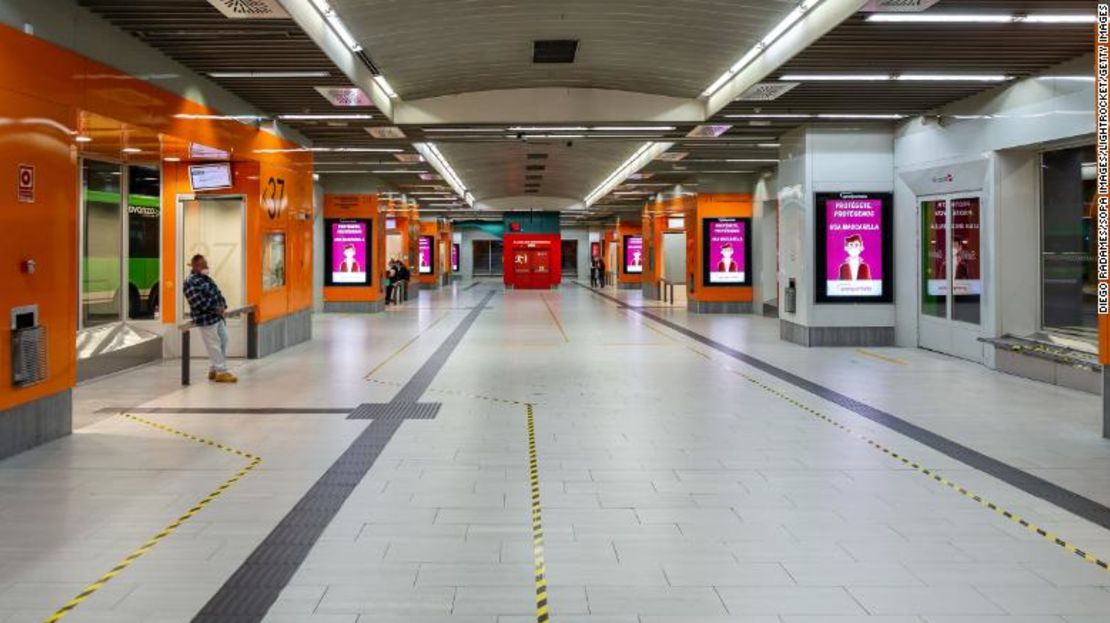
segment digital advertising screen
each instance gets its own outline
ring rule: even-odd
[[[324,223],[328,237],[328,243],[325,248],[326,254],[326,284],[336,286],[363,286],[370,285],[370,243],[371,222],[366,219],[329,219]]]
[[[453,272],[459,272],[460,243],[452,243],[451,248],[451,268]]]
[[[703,254],[703,281],[705,286],[746,286],[752,284],[750,240],[751,218],[718,217],[703,219],[703,233],[704,237]]]
[[[434,270],[434,241],[433,236],[420,236],[418,240],[418,274],[433,274]]]
[[[623,239],[624,253],[624,272],[630,274],[638,274],[643,272],[643,264],[644,260],[643,251],[643,240],[642,236],[636,235],[625,235]]]
[[[600,258],[601,252],[601,242],[591,242],[591,259],[596,259]]]
[[[891,302],[893,298],[892,230],[890,232],[892,197],[891,193],[820,193],[816,195],[816,257],[819,264],[816,297],[817,302]]]

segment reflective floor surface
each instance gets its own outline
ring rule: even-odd
[[[240,384],[179,386],[176,362],[147,367],[82,386],[76,392],[76,434],[0,463],[0,621],[93,621],[98,622],[253,621],[323,623],[521,623],[543,619],[568,623],[965,623],[1110,622],[1110,539],[1103,505],[1110,505],[1110,442],[1101,440],[1098,397],[991,372],[982,366],[915,349],[807,349],[779,341],[777,321],[755,317],[692,315],[610,289],[603,297],[568,282],[555,292],[504,292],[497,282],[443,288],[381,315],[319,315],[314,340],[261,361],[236,363]],[[1068,511],[1060,490],[1083,502],[1083,510]],[[1006,483],[992,469],[1018,475]]]

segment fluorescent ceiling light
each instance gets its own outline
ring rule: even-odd
[[[728,159],[724,162],[733,163],[777,163],[780,161],[777,159]]]
[[[258,115],[223,115],[197,114],[179,113],[174,115],[174,118],[188,120],[231,120],[243,122],[244,123],[259,122],[266,118]]]
[[[801,119],[810,118],[814,115],[806,113],[754,113],[752,114],[729,114],[724,116],[727,118],[752,119]]]
[[[378,174],[416,174],[429,173],[425,170],[405,170],[389,169],[387,170],[372,170],[371,173]]]
[[[895,120],[904,118],[906,115],[898,114],[860,114],[848,113],[844,114],[834,113],[824,113],[816,115],[819,119],[847,119],[870,120]]]
[[[524,134],[523,138],[527,139],[544,138],[557,138],[561,139],[576,138],[586,138],[586,134]],[[509,135],[509,138],[515,138],[515,135]]]
[[[1096,81],[1094,76],[1064,75],[1047,75],[1045,76],[1039,76],[1035,78],[1038,80],[1055,80],[1068,81],[1091,82]]]
[[[390,99],[396,99],[399,97],[397,92],[393,88],[385,77],[379,74],[372,77],[374,81]]]
[[[1002,14],[953,14],[925,12],[923,13],[874,13],[869,16],[866,21],[880,23],[938,23],[959,24],[1006,23],[1077,24],[1096,23],[1095,14],[1042,14],[1024,15]]]
[[[960,81],[983,82],[1002,82],[1010,79],[1010,76],[980,74],[976,75],[956,74],[899,74],[895,79],[901,81]]]
[[[369,114],[282,114],[277,117],[282,120],[369,120],[374,118]]]
[[[362,47],[326,0],[310,0],[317,10],[348,49],[354,53],[362,52]]]
[[[674,126],[599,126],[588,128],[592,131],[611,132],[636,132],[640,131],[649,132],[660,132],[673,131],[677,128]]]
[[[669,149],[674,144],[669,142],[646,142],[624,162],[611,173],[585,197],[584,203],[587,207],[595,203],[630,176],[637,169],[647,164],[657,156]]]
[[[475,200],[473,195],[459,177],[435,144],[429,143],[413,143],[414,147],[441,175],[456,193],[460,197],[469,205],[473,207]]]
[[[463,128],[456,127],[442,128],[432,126],[424,128],[426,132],[462,133],[480,133],[491,132],[495,133],[504,132],[506,128],[500,127],[485,127]]]
[[[785,74],[779,77],[779,81],[884,81],[891,80],[891,74]]]
[[[900,81],[952,81],[975,82],[1001,82],[1011,78],[1005,75],[983,74],[933,74],[907,73],[905,74],[790,74],[782,75],[779,79],[783,81]]]
[[[821,2],[821,0],[804,0],[776,25],[723,74],[719,77],[702,92],[701,97],[706,98],[711,96],[722,87],[733,77],[746,67],[758,56],[778,39],[787,32],[811,10]]]
[[[326,71],[218,71],[216,72],[209,72],[208,75],[213,78],[246,78],[269,79],[292,78],[314,78],[329,77],[330,73]]]
[[[782,145],[779,143],[760,143],[755,146],[761,148],[778,148]]]
[[[300,152],[323,153],[397,153],[405,151],[400,148],[345,147],[301,147],[299,148],[270,148],[254,150],[254,153],[295,153]]]
[[[1082,14],[1036,14],[1015,17],[1015,21],[1022,23],[1057,24],[1092,24],[1096,23],[1096,17],[1093,13],[1088,15]]]
[[[584,132],[589,130],[589,128],[585,127],[533,126],[514,126],[507,129],[511,132]]]

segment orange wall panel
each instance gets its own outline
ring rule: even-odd
[[[0,410],[70,388],[75,382],[78,299],[79,234],[78,161],[83,154],[146,163],[173,156],[188,160],[188,145],[195,143],[227,152],[246,179],[237,181],[235,190],[248,198],[248,302],[257,305],[263,321],[312,306],[312,156],[272,133],[233,120],[182,118],[179,114],[218,116],[219,112],[13,28],[0,26],[0,118],[11,121],[0,125],[0,197],[15,198],[16,168],[21,162],[35,166],[37,179],[35,203],[0,202]],[[12,307],[32,303],[40,304],[40,320],[49,334],[49,379],[33,387],[16,390],[9,385],[10,369],[8,312]],[[162,323],[177,323],[176,307],[181,285],[177,262],[177,193],[190,193],[186,163],[163,165]],[[261,238],[263,231],[283,231],[286,235],[286,286],[263,292],[261,285]],[[263,208],[263,187],[272,175],[286,180],[286,198],[273,216]],[[133,145],[139,140],[145,152],[137,157],[119,153],[125,143]],[[34,258],[39,266],[32,276],[20,272],[21,261]],[[93,143],[75,143],[75,136],[88,133]]]
[[[706,218],[721,217],[752,217],[753,213],[752,195],[748,194],[701,194],[697,197],[696,206],[693,212],[687,214],[687,272],[693,274],[694,278],[688,286],[688,291],[692,300],[711,302],[749,302],[753,300],[753,288],[749,286],[725,287],[705,287],[703,283],[703,262],[704,234],[702,220]],[[752,232],[748,231],[747,245],[752,243]],[[748,266],[746,270],[751,271],[754,267]]]

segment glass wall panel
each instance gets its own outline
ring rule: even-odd
[[[943,200],[921,202],[922,234],[922,314],[942,318],[947,318],[947,307],[948,285],[946,270],[947,242],[947,202]]]
[[[156,167],[133,165],[128,167],[127,226],[128,231],[127,262],[128,288],[128,318],[133,319],[154,319],[160,317],[159,290],[160,256],[161,196],[160,170]]]
[[[82,162],[82,210],[84,227],[81,244],[82,277],[81,288],[81,322],[83,327],[89,328],[121,320],[122,302],[120,283],[122,260],[122,208],[121,183],[122,173],[120,165],[87,160]]]
[[[1097,302],[1095,262],[1092,239],[1095,185],[1095,150],[1092,146],[1045,152],[1042,156],[1042,320],[1044,329],[1065,333],[1092,340],[1097,340]]]

